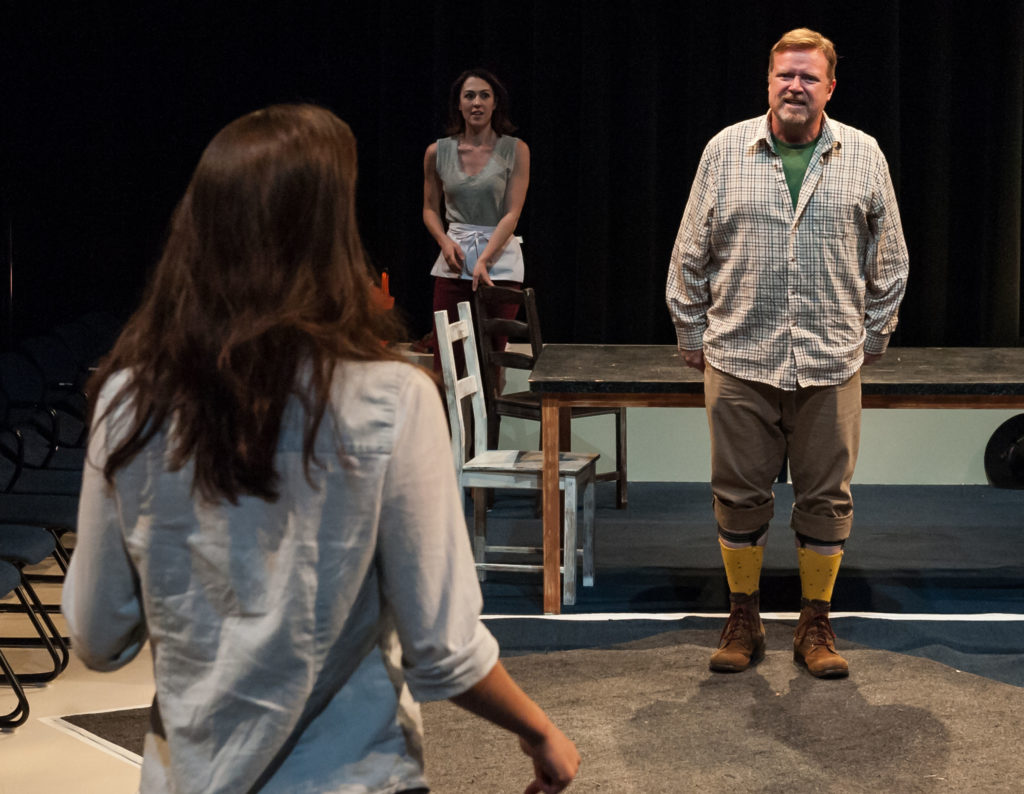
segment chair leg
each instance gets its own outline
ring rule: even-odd
[[[473,544],[475,561],[478,565],[485,562],[487,509],[488,494],[492,492],[492,489],[472,488],[472,495],[474,511],[474,533]],[[482,582],[486,580],[486,570],[477,569],[478,580]]]
[[[67,548],[62,544],[62,537],[65,531],[67,531],[50,526],[46,528],[55,539],[55,548],[53,556],[62,572],[66,574],[68,565],[70,561],[70,554]]]
[[[11,637],[0,638],[0,647],[43,647],[51,658],[53,669],[46,672],[23,674],[19,676],[20,683],[41,683],[51,681],[67,668],[70,656],[68,646],[53,623],[35,591],[26,580],[23,573],[21,585],[13,591],[21,603],[24,612],[32,623],[38,637],[17,638]]]
[[[616,484],[616,509],[622,509],[626,507],[628,502],[627,449],[627,431],[626,408],[620,408],[615,414],[617,479]]]
[[[35,574],[27,575],[30,581],[40,583],[56,583],[60,584],[64,582],[70,560],[70,555],[67,548],[61,543],[61,537],[64,530],[60,530],[54,527],[49,526],[45,528],[54,538],[55,547],[51,556],[60,570],[60,574]],[[47,604],[46,608],[48,612],[56,614],[60,612],[60,604]]]
[[[571,476],[564,479],[564,535],[562,547],[563,587],[563,605],[574,605],[576,601],[577,530],[577,480]]]
[[[584,587],[593,587],[595,577],[594,550],[595,518],[595,480],[591,477],[585,484],[583,496],[583,544],[582,567],[582,583]]]
[[[4,654],[0,651],[0,668],[3,672],[2,678],[6,679],[13,691],[17,700],[17,705],[8,713],[0,716],[0,728],[12,729],[21,725],[28,720],[29,712],[29,705],[27,697],[21,684]]]
[[[500,432],[500,416],[495,412],[489,411],[487,417],[487,429],[488,449],[497,449]]]
[[[488,450],[498,449],[498,443],[500,432],[500,415],[493,411],[489,410],[487,416],[487,426]],[[495,489],[486,489],[487,499],[486,505],[488,509],[493,508],[495,503]]]
[[[30,597],[39,616],[46,629],[46,633],[43,637],[44,641],[49,640],[55,651],[59,652],[60,656],[58,673],[64,671],[68,666],[70,659],[69,641],[65,640],[48,614],[52,611],[41,600],[32,586],[23,576],[22,587]]]

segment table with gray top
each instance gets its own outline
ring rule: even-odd
[[[560,536],[561,532],[557,464],[558,449],[568,449],[568,409],[576,406],[703,407],[703,373],[686,367],[676,347],[668,345],[613,345],[549,344],[544,346],[529,380],[530,390],[542,394],[544,590],[544,612],[556,614],[560,611]],[[1024,408],[1024,348],[892,348],[881,360],[861,370],[864,408]]]

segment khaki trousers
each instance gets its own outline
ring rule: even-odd
[[[786,391],[768,385],[739,379],[708,366],[705,371],[705,395],[711,442],[711,475],[715,516],[721,528],[734,533],[752,533],[773,518],[774,507],[772,486],[787,454],[795,499],[790,526],[799,533],[830,544],[848,538],[852,525],[853,507],[850,485],[859,449],[861,413],[861,388],[859,371],[843,384]]]

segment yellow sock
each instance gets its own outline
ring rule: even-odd
[[[763,546],[751,546],[735,549],[726,546],[720,542],[721,551],[726,573],[730,592],[749,595],[758,590],[764,550]]]
[[[833,555],[822,555],[808,548],[798,548],[799,570],[803,597],[810,600],[831,601],[832,594],[843,554],[840,552]]]

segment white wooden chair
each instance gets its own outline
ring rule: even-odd
[[[487,554],[542,554],[542,547],[500,546],[488,544],[486,530],[487,489],[502,488],[541,490],[542,452],[534,451],[488,449],[486,407],[470,304],[462,301],[458,306],[460,320],[449,324],[446,311],[435,312],[435,327],[446,391],[457,477],[461,486],[473,489],[474,515],[473,547],[477,567],[482,579],[485,571],[543,571],[543,564],[495,563],[487,561]],[[578,495],[583,492],[583,546],[582,550],[583,586],[592,586],[594,581],[594,493],[596,454],[562,452],[559,456],[559,487],[564,493],[564,532],[561,570],[563,577],[563,604],[572,605],[576,599],[577,522]],[[463,406],[467,398],[472,405],[474,455],[469,456],[469,442]],[[462,343],[467,373],[462,379],[457,377],[454,346]]]

